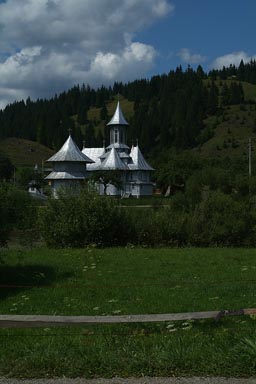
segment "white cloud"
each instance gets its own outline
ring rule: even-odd
[[[232,65],[239,66],[239,65],[242,59],[245,63],[250,62],[251,59],[256,59],[256,54],[250,56],[249,54],[243,51],[237,51],[239,52],[235,52],[221,56],[215,59],[214,61],[211,65],[212,68],[218,69],[222,69],[224,67],[222,66],[229,67],[232,63]]]
[[[119,54],[98,52],[95,58],[92,63],[90,70],[90,74],[95,78],[102,79],[106,78],[110,80],[127,80],[133,76],[134,70],[137,76],[141,76],[151,65],[156,55],[156,51],[152,46],[143,44],[136,42],[138,43],[133,43],[126,47],[123,52]]]
[[[161,2],[156,2],[156,3],[153,7],[154,12],[159,16],[164,16],[169,12],[174,10],[174,5],[166,2],[167,1],[159,1]]]
[[[177,55],[184,63],[189,64],[198,64],[203,63],[206,59],[206,57],[201,55],[202,54],[191,53],[189,49],[185,48],[184,48],[180,50]]]
[[[12,101],[17,100],[25,99],[27,96],[26,92],[22,90],[6,88],[0,87],[0,109],[2,109],[8,104]]]
[[[153,65],[157,52],[152,46],[136,41],[136,33],[140,30],[162,18],[174,10],[170,0],[34,0],[8,0],[0,5],[0,105],[24,96],[39,97],[48,96],[65,89],[76,83],[88,83],[93,86],[97,86],[103,83],[108,84],[114,80],[130,80],[138,76],[146,75],[148,69]]]
[[[8,57],[3,63],[0,63],[1,85],[5,85],[7,88],[11,86],[11,87],[15,87],[15,84],[19,84],[21,81],[25,80],[30,73],[30,68],[36,59],[41,53],[41,47],[36,46],[29,48],[25,48],[19,52],[13,55]]]

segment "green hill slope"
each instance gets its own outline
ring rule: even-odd
[[[224,157],[229,156],[229,157],[246,155],[247,151],[248,138],[256,136],[256,112],[255,105],[244,105],[240,106],[236,105],[237,106],[228,106],[224,108],[223,113],[219,116],[212,116],[205,120],[206,127],[213,129],[213,136],[201,146],[200,151],[201,155],[207,157]]]
[[[53,154],[52,150],[42,145],[35,142],[19,138],[7,138],[7,139],[0,141],[0,152],[5,153],[16,167],[27,166],[33,166],[37,163],[39,167],[43,163],[41,162],[46,160]]]

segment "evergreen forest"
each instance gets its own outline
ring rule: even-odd
[[[150,79],[142,79],[127,83],[115,83],[112,87],[95,89],[85,85],[76,85],[71,89],[60,94],[48,100],[40,99],[33,101],[29,98],[9,105],[0,112],[0,140],[10,137],[22,138],[34,141],[54,149],[58,149],[66,139],[69,129],[72,129],[74,139],[80,146],[84,138],[87,146],[101,146],[105,135],[108,142],[108,134],[102,129],[94,129],[99,125],[99,121],[107,122],[109,115],[107,106],[110,101],[119,94],[133,104],[133,111],[129,117],[130,127],[128,131],[128,145],[137,138],[143,151],[149,153],[156,150],[161,152],[174,146],[177,150],[198,147],[214,133],[205,125],[205,119],[211,116],[221,116],[225,107],[231,105],[255,104],[255,98],[245,99],[244,89],[242,82],[256,84],[256,60],[247,64],[241,63],[238,68],[231,66],[220,71],[215,70],[206,74],[200,65],[196,71],[189,67],[184,71],[181,66],[167,74],[155,76]],[[91,108],[100,108],[99,116],[90,119],[90,112]]]

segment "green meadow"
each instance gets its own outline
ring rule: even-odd
[[[0,314],[67,315],[102,315],[167,313],[248,308],[256,308],[256,249],[188,248],[180,249],[156,248],[128,248],[95,248],[54,250],[46,248],[40,248],[29,251],[15,249],[1,251],[0,278]],[[95,325],[68,327],[25,329],[0,329],[0,376],[13,377],[98,377],[155,375],[159,376],[182,375],[250,376],[256,374],[256,318],[252,315],[227,318],[195,321],[110,325]]]

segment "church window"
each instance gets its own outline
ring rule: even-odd
[[[114,132],[115,137],[114,142],[117,143],[118,141],[118,129],[116,128]]]

